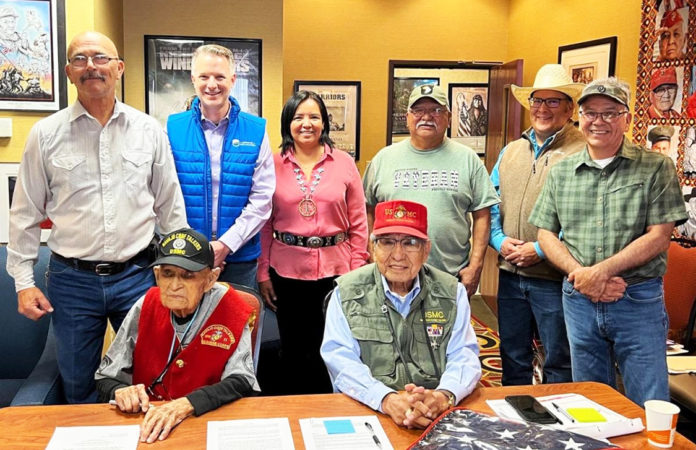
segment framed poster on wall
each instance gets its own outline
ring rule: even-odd
[[[558,63],[564,67],[574,82],[586,84],[596,79],[606,78],[615,74],[616,51],[617,43],[617,36],[610,37],[563,46],[558,47]]]
[[[0,163],[0,243],[4,244],[8,242],[9,234],[9,213],[12,202],[12,199],[19,171],[19,163]],[[51,221],[47,219],[40,224],[41,231],[40,242],[46,242],[50,234],[52,226]]]
[[[236,79],[231,94],[239,103],[242,111],[261,117],[261,80],[262,43],[260,39],[166,36],[145,35],[144,40],[146,99],[146,112],[157,119],[165,127],[169,115],[185,110],[190,104],[189,100],[195,93],[191,80],[191,60],[194,50],[202,45],[217,44],[230,49],[234,56]]]
[[[406,117],[408,106],[408,100],[411,92],[415,87],[427,84],[432,84],[439,85],[441,79],[437,78],[394,77],[393,81],[392,102],[392,135],[408,134],[409,132],[406,121]]]
[[[486,143],[488,131],[488,84],[470,84],[450,83],[448,87],[450,104],[452,113],[451,125],[448,131],[448,136],[454,140],[470,147],[480,155],[485,155]]]
[[[63,70],[66,62],[64,0],[44,0],[10,1],[0,1],[0,110],[19,110],[56,111],[67,105],[67,92],[66,77]]]
[[[305,90],[317,93],[322,99],[327,109],[330,125],[329,135],[334,142],[336,148],[348,152],[358,162],[360,155],[360,116],[361,82],[357,81],[294,81],[294,91]]]

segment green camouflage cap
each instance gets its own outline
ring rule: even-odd
[[[445,106],[450,109],[448,98],[445,92],[440,86],[432,84],[427,84],[418,86],[413,89],[409,97],[408,107],[409,109],[418,101],[423,98],[430,98],[443,106]]]
[[[627,107],[628,109],[628,95],[624,90],[617,86],[612,86],[600,83],[596,84],[591,84],[584,88],[577,104],[580,105],[591,96],[596,95],[605,96]]]

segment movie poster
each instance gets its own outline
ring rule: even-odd
[[[241,110],[257,116],[261,116],[261,39],[239,39],[151,36],[145,36],[146,54],[146,112],[155,118],[165,127],[168,115],[186,110],[195,93],[191,80],[191,59],[196,47],[207,44],[216,44],[229,48],[234,55],[236,79],[231,94],[240,103]]]
[[[56,0],[33,0],[31,1],[0,1],[0,109],[11,110],[26,110],[57,111],[60,107],[59,67],[58,63],[59,41]]]

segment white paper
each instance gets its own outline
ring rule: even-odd
[[[573,432],[595,438],[602,439],[643,431],[644,427],[641,418],[630,419],[579,394],[570,393],[536,398],[539,402],[557,418],[562,423],[549,425],[549,427]],[[598,422],[588,423],[572,422],[569,418],[558,412],[552,403],[554,403],[564,410],[571,408],[594,408],[599,411],[607,422]],[[509,420],[526,423],[515,410],[503,399],[498,400],[487,400],[486,402],[498,416]]]
[[[366,416],[328,417],[320,418],[299,419],[306,450],[350,450],[361,449],[394,450],[376,415]],[[355,431],[351,433],[328,434],[324,422],[335,420],[350,420]],[[365,424],[370,423],[372,430]],[[379,442],[375,441],[375,436]]]
[[[139,425],[128,425],[126,426],[91,426],[69,427],[56,427],[46,450],[135,450],[138,446],[140,431]]]
[[[269,449],[286,450],[294,450],[294,445],[288,418],[269,418],[264,419],[229,420],[225,421],[209,421],[207,428],[207,450],[265,450]]]

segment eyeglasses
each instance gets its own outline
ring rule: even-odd
[[[666,94],[672,95],[676,93],[677,89],[677,86],[671,85],[662,85],[653,90],[653,93],[659,96],[663,96]]]
[[[427,108],[423,108],[417,107],[419,108],[413,108],[409,110],[416,118],[420,118],[426,114],[427,114],[433,117],[439,117],[444,114],[448,111],[446,107]]]
[[[398,242],[404,252],[413,253],[420,251],[422,249],[424,241],[420,239],[416,238],[405,238],[398,240],[398,239],[383,237],[379,237],[375,239],[375,241],[379,248],[388,253],[391,253],[395,248]]]
[[[91,60],[95,66],[102,66],[107,65],[110,61],[115,60],[119,60],[122,58],[116,57],[110,57],[104,54],[98,54],[93,56],[80,55],[76,55],[72,57],[69,61],[73,66],[78,68],[82,68],[87,66],[89,61]]]
[[[554,109],[559,107],[561,103],[564,99],[562,98],[546,98],[530,97],[528,100],[531,108],[539,108],[545,103],[548,108]]]
[[[580,111],[579,114],[583,117],[590,122],[594,122],[596,120],[601,116],[602,120],[605,122],[610,123],[615,121],[621,116],[628,113],[628,111],[623,111],[619,112],[613,111],[601,112],[601,113],[590,111]]]

